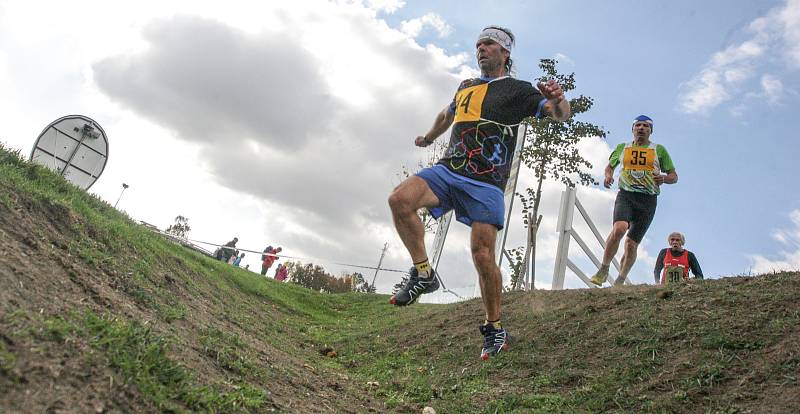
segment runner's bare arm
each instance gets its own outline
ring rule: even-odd
[[[608,164],[605,170],[604,185],[606,188],[610,188],[614,181],[613,176],[614,169],[615,168]]]
[[[437,115],[433,125],[429,131],[425,135],[416,137],[415,144],[420,147],[426,147],[431,144],[450,127],[454,119],[454,114],[450,112],[448,105]]]
[[[560,121],[566,121],[571,115],[571,110],[569,102],[565,97],[562,89],[558,83],[551,79],[546,82],[541,82],[536,85],[547,101],[544,106],[545,111],[554,119]]]
[[[676,170],[673,169],[668,171],[666,175],[658,175],[654,176],[654,180],[657,185],[666,184],[673,184],[677,183],[678,179],[678,174],[677,176]]]

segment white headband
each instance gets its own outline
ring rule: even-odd
[[[478,37],[478,41],[489,39],[494,41],[510,53],[514,43],[514,42],[510,35],[504,31],[493,27],[490,27],[483,30]]]

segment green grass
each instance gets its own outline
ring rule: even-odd
[[[200,338],[204,353],[213,358],[216,363],[224,369],[238,375],[251,375],[256,369],[256,365],[250,360],[246,354],[247,346],[237,335],[223,332],[216,328],[207,328],[200,332]]]
[[[14,368],[16,360],[15,354],[9,351],[5,343],[0,341],[0,371],[5,375],[10,375],[11,370]]]
[[[255,388],[245,382],[236,381],[231,384],[211,386],[201,385],[196,380],[196,375],[169,356],[174,352],[172,341],[165,335],[154,331],[150,324],[124,321],[109,315],[98,315],[87,309],[82,316],[76,313],[67,318],[59,316],[45,317],[37,315],[25,315],[19,326],[27,326],[29,335],[67,347],[83,341],[99,352],[103,361],[120,373],[124,382],[136,386],[161,412],[205,412],[258,411],[268,400],[264,391]],[[13,355],[2,360],[13,362]]]
[[[245,383],[233,385],[234,391],[222,391],[214,387],[200,386],[195,383],[193,374],[168,356],[169,340],[162,335],[156,333],[148,326],[137,323],[128,323],[87,313],[84,323],[87,331],[91,336],[91,345],[104,352],[111,366],[118,368],[125,376],[126,380],[135,383],[142,393],[152,399],[159,410],[180,411],[184,409],[208,411],[230,410],[237,407],[258,409],[266,400],[266,394]]]

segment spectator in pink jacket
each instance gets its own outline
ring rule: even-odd
[[[275,280],[280,281],[285,281],[288,277],[288,269],[285,265],[281,264],[279,264],[276,270],[275,276]]]

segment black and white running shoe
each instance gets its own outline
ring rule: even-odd
[[[511,337],[506,330],[501,328],[499,329],[495,328],[493,324],[490,323],[485,325],[481,325],[479,329],[484,338],[483,345],[480,356],[481,360],[488,360],[492,356],[509,349],[509,342]]]
[[[414,303],[422,294],[431,293],[439,289],[440,285],[437,274],[433,270],[430,278],[425,278],[419,277],[416,267],[412,267],[410,271],[410,276],[405,286],[391,297],[390,303],[397,306],[406,306]]]

